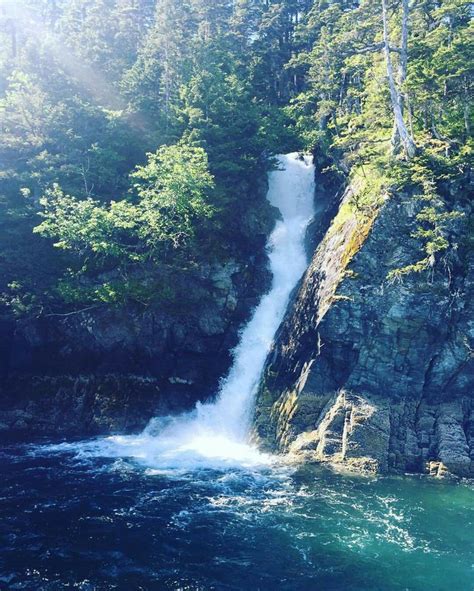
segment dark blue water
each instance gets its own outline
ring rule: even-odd
[[[254,470],[202,470],[191,473],[152,473],[128,460],[118,459],[77,458],[72,450],[54,453],[39,452],[33,446],[7,445],[0,454],[0,589],[55,590],[249,590],[368,591],[377,590],[472,591],[474,587],[474,489],[467,485],[456,485],[424,478],[364,478],[337,474],[325,469],[277,467]]]

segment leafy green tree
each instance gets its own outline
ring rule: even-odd
[[[231,186],[244,176],[253,174],[263,148],[259,138],[259,111],[252,99],[249,87],[232,72],[232,67],[219,60],[220,55],[218,51],[206,59],[206,67],[195,74],[187,85],[182,88],[181,97],[180,117],[184,126],[184,135],[188,141],[202,145],[209,154],[211,170],[225,186]]]
[[[139,200],[137,205],[139,226],[138,231],[139,238],[144,241],[147,250],[160,252],[160,246],[169,244],[174,248],[188,243],[196,234],[198,224],[203,220],[212,216],[213,209],[210,203],[210,194],[214,187],[213,177],[209,174],[207,153],[201,148],[189,146],[182,142],[176,145],[160,147],[155,154],[148,154],[148,161],[146,165],[138,168],[131,176],[134,181],[134,188]]]
[[[121,84],[126,94],[135,108],[145,110],[158,119],[158,126],[165,127],[165,132],[171,123],[171,112],[173,103],[179,93],[179,88],[190,76],[192,60],[192,42],[197,26],[192,8],[188,0],[178,3],[173,0],[158,0],[153,24],[146,34],[136,61],[129,70],[125,73]]]
[[[209,195],[214,186],[212,177],[208,171],[207,155],[202,149],[180,144],[159,148],[156,153],[148,155],[147,165],[138,167],[132,175],[135,195],[133,201],[121,200],[103,204],[89,197],[81,200],[66,194],[56,184],[40,200],[43,221],[33,230],[41,235],[55,240],[55,247],[73,252],[81,261],[92,261],[94,267],[100,271],[109,268],[116,268],[122,273],[129,272],[131,265],[169,262],[173,249],[189,247],[196,235],[197,227],[204,220],[212,216],[213,210],[209,203]]]

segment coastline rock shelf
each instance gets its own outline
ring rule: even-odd
[[[465,246],[465,220],[456,225],[454,240],[459,246],[452,260],[437,263],[429,272],[408,274],[402,281],[387,282],[387,274],[395,267],[402,267],[419,258],[419,246],[411,234],[416,213],[411,196],[396,194],[386,200],[372,220],[358,220],[356,215],[338,216],[319,246],[284,321],[267,362],[257,399],[254,423],[255,439],[267,450],[292,453],[303,460],[334,463],[353,469],[386,472],[427,472],[433,475],[453,474],[464,477],[474,477],[474,366],[473,362],[474,316],[474,269]],[[462,192],[455,205],[469,220],[470,206],[462,201]],[[346,190],[341,209],[352,199],[353,188]],[[353,245],[355,239],[360,240],[355,250]]]

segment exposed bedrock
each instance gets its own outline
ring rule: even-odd
[[[174,281],[178,300],[171,306],[154,306],[147,309],[129,307],[121,310],[99,309],[71,315],[59,315],[26,320],[3,326],[3,378],[0,390],[0,431],[18,430],[33,433],[77,434],[119,432],[141,429],[155,415],[192,408],[197,400],[206,398],[214,393],[220,378],[230,365],[232,348],[237,342],[239,330],[269,282],[263,251],[259,259],[247,265],[234,261],[203,267],[195,273]]]
[[[257,400],[255,414],[255,436],[266,449],[293,453],[305,460],[338,463],[352,468],[385,472],[429,472],[434,475],[449,474],[474,477],[474,263],[469,233],[472,218],[467,193],[452,199],[452,207],[464,214],[453,226],[450,253],[427,271],[407,275],[402,282],[389,283],[386,278],[390,270],[414,263],[421,258],[420,244],[412,237],[417,206],[412,197],[398,194],[387,198],[378,215],[339,215],[321,242],[283,323],[267,362]],[[349,187],[344,198],[346,204],[353,196]]]

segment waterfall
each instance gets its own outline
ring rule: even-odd
[[[270,269],[272,273],[272,286],[270,291],[262,298],[251,319],[241,334],[239,343],[234,352],[234,362],[214,404],[205,404],[198,407],[198,423],[205,425],[206,429],[218,427],[219,431],[234,440],[241,441],[246,438],[255,395],[264,364],[275,334],[284,316],[290,294],[307,267],[307,260],[304,247],[305,230],[313,215],[314,185],[314,171],[310,157],[299,158],[297,153],[279,156],[279,169],[269,174],[269,187],[267,198],[271,204],[279,209],[282,219],[277,222],[268,242]]]
[[[269,173],[269,187],[267,198],[280,212],[281,216],[268,240],[269,263],[273,278],[271,289],[261,300],[250,320],[241,333],[239,343],[234,351],[233,364],[214,401],[196,405],[195,411],[172,417],[158,417],[152,420],[143,433],[137,436],[116,436],[98,440],[87,450],[95,455],[132,457],[154,469],[189,469],[233,464],[246,465],[265,462],[268,458],[248,444],[248,435],[255,396],[265,361],[275,334],[283,318],[291,292],[308,266],[304,246],[305,230],[313,214],[314,186],[314,169],[310,156],[301,157],[296,153],[278,156],[279,168]]]

